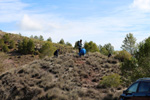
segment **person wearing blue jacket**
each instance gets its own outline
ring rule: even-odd
[[[79,53],[80,58],[82,55],[84,56],[86,53],[86,49],[84,48],[82,48]]]

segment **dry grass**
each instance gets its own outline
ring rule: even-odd
[[[0,96],[1,100],[103,100],[107,94],[109,94],[110,89],[98,88],[97,86],[102,77],[108,74],[114,73],[117,70],[119,70],[119,65],[117,60],[113,59],[108,60],[108,58],[98,53],[90,53],[81,58],[71,53],[69,55],[68,53],[64,55],[61,55],[57,58],[53,57],[49,58],[48,57],[43,59],[44,60],[38,60],[34,61],[31,63],[22,67],[19,67],[7,72],[0,75]],[[114,94],[113,97],[111,100],[114,98]],[[112,62],[116,61],[116,63]]]

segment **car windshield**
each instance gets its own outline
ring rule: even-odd
[[[137,91],[138,85],[140,83],[137,83],[139,82],[135,83],[128,88],[127,93],[135,93]]]

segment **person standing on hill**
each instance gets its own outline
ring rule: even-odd
[[[57,57],[58,57],[60,49],[58,49],[54,52],[54,56]]]
[[[79,52],[80,54],[80,50],[82,49],[82,41],[81,39],[78,43],[78,46]]]

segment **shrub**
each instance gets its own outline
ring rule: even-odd
[[[116,74],[112,74],[108,76],[105,76],[103,77],[101,82],[100,83],[100,84],[105,86],[108,87],[116,87],[121,84],[121,82],[120,75]]]
[[[0,48],[3,48],[4,44],[4,40],[2,39],[0,39]]]
[[[13,39],[12,41],[11,39],[9,48],[11,49],[15,48],[15,43]]]
[[[131,59],[131,57],[132,57],[130,53],[124,50],[120,51],[118,51],[115,56],[115,58],[116,58],[123,62],[123,61]]]
[[[5,44],[2,49],[3,52],[9,52],[9,49],[7,45]]]
[[[55,48],[53,46],[51,42],[46,42],[42,47],[40,51],[40,58],[42,58],[46,56],[52,56],[54,52]]]
[[[27,44],[28,42],[26,38],[24,38],[22,44],[22,48],[21,53],[26,54],[27,54]]]
[[[34,53],[35,49],[33,48],[35,47],[34,42],[30,39],[27,44],[27,47],[28,53]]]
[[[97,44],[92,41],[88,42],[90,43],[86,42],[85,41],[84,47],[87,51],[88,52],[99,52],[98,46],[96,45]]]
[[[9,34],[5,34],[3,37],[3,39],[5,43],[9,43],[10,39]]]
[[[50,36],[47,40],[47,41],[52,42],[52,40]]]
[[[33,41],[31,39],[29,40],[25,38],[24,37],[23,41],[18,44],[18,51],[23,54],[30,54],[28,53],[32,54],[31,53],[33,54],[35,50],[35,46]]]
[[[72,44],[68,42],[66,42],[67,47],[68,46],[71,46],[72,48]]]
[[[107,48],[102,47],[100,51],[100,53],[105,54],[103,55],[108,55],[110,53],[105,49]]]
[[[64,46],[65,42],[64,39],[61,39],[59,42],[59,44],[63,44]]]
[[[40,35],[39,38],[40,41],[44,41],[44,39],[42,35]]]

